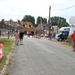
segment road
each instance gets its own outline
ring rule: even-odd
[[[47,39],[43,39],[31,38],[24,37],[24,41],[23,43],[25,44],[17,46],[16,47],[16,48],[13,59],[12,64],[10,68],[10,75],[75,75],[75,52],[73,52],[71,48],[67,46],[63,45],[60,44],[54,41],[51,41]]]

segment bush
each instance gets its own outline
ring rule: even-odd
[[[70,45],[72,41],[70,36],[68,36],[67,40]]]

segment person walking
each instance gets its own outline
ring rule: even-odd
[[[74,32],[70,35],[71,37],[72,43],[73,51],[75,51],[75,29]]]
[[[15,37],[15,44],[18,45],[19,43],[19,34],[17,30],[14,35]]]
[[[24,33],[25,32],[21,31],[19,33],[20,44],[23,45],[23,41]]]

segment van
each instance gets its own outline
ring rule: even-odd
[[[56,35],[55,38],[56,39],[59,41],[62,41],[67,40],[68,34],[69,36],[70,27],[61,27],[59,30],[59,34]]]

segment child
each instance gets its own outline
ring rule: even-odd
[[[15,44],[18,45],[19,39],[19,35],[17,30],[14,35],[15,37]]]

